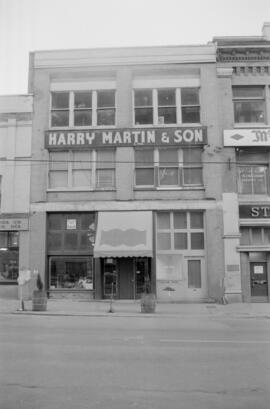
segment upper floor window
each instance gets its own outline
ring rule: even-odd
[[[234,86],[233,89],[234,116],[235,123],[265,123],[265,90],[263,86]]]
[[[200,148],[191,148],[183,149],[173,148],[139,149],[139,148],[135,150],[135,185],[138,187],[169,187],[202,186],[202,173],[201,150]]]
[[[74,151],[55,151],[50,152],[49,174],[49,188],[52,189],[90,189],[99,189],[114,188],[115,184],[115,151],[110,149],[103,150],[83,151],[78,150]]]
[[[200,123],[200,113],[199,88],[172,88],[150,89],[134,89],[134,121],[135,125],[151,125],[174,124]]]
[[[256,150],[258,151],[253,151],[246,149],[244,150],[240,150],[237,152],[238,174],[238,192],[241,194],[268,194],[269,176],[269,152],[264,150],[265,151]]]
[[[115,125],[115,90],[94,90],[92,91],[57,91],[51,93],[51,114],[50,123],[51,127],[74,127],[97,126],[111,126]]]

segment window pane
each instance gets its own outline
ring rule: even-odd
[[[153,122],[153,109],[151,108],[136,108],[135,111],[135,123],[136,125],[145,124],[152,124]]]
[[[261,166],[256,166],[258,167],[253,167],[253,172],[254,190],[254,194],[266,194],[267,192],[267,167]]]
[[[75,108],[91,108],[92,106],[92,96],[91,92],[75,92],[74,97],[74,104]]]
[[[6,249],[8,246],[8,232],[4,232],[0,231],[0,248],[2,248]]]
[[[78,245],[78,234],[76,233],[66,233],[64,236],[64,246],[66,250],[76,250]]]
[[[90,151],[73,151],[73,159],[72,168],[75,169],[90,169],[92,165],[91,162],[91,155]]]
[[[264,88],[262,87],[254,87],[251,86],[247,87],[233,87],[233,97],[236,98],[254,98],[258,97],[259,98],[263,98],[264,96]]]
[[[164,229],[170,229],[170,213],[164,212],[157,214],[157,227],[159,230]]]
[[[176,108],[172,107],[170,108],[159,108],[158,111],[158,123],[161,124],[175,124],[176,122]]]
[[[115,167],[115,151],[113,150],[107,150],[103,149],[105,150],[98,150],[97,153],[97,163],[96,165],[97,169],[110,169]]]
[[[250,167],[239,167],[238,172],[239,170],[239,176],[238,183],[239,193],[244,194],[252,194],[253,190],[252,175],[252,171]]]
[[[243,245],[249,245],[250,243],[250,238],[249,233],[250,229],[248,228],[241,228],[240,231],[241,235],[240,240],[240,244]]]
[[[61,230],[62,228],[62,219],[61,215],[57,214],[50,214],[48,217],[48,228],[52,230]]]
[[[81,228],[84,230],[88,230],[90,225],[95,223],[95,217],[94,213],[89,213],[91,214],[82,214],[81,217]]]
[[[149,149],[145,149],[147,150],[137,150],[135,151],[135,155],[136,167],[141,167],[139,166],[145,167],[146,165],[149,166],[153,166],[154,162],[154,158],[153,160],[154,155],[154,151]]]
[[[199,89],[197,88],[182,88],[181,91],[181,101],[182,105],[199,105]]]
[[[50,152],[50,169],[53,170],[67,170],[68,166],[68,153],[67,151],[61,152]]]
[[[157,249],[160,250],[167,250],[171,249],[171,244],[170,233],[158,233],[157,236]]]
[[[201,288],[201,264],[200,260],[188,260],[188,287],[191,288]]]
[[[178,168],[174,168],[170,167],[168,168],[160,168],[159,171],[159,184],[162,185],[173,186],[177,186],[179,185],[179,181],[178,174],[179,176]]]
[[[265,119],[265,114],[264,101],[236,101],[235,100],[234,105],[235,123],[248,123],[252,122],[257,123],[264,123]]]
[[[154,184],[154,169],[148,168],[137,168],[136,171],[136,180],[135,182],[137,186],[153,186]]]
[[[77,126],[83,126],[92,125],[92,111],[90,110],[80,110],[74,112],[74,125]]]
[[[19,233],[17,232],[9,232],[8,237],[8,247],[18,247],[19,245]]]
[[[115,174],[114,170],[110,169],[101,169],[96,171],[96,184],[98,188],[113,187],[114,187],[115,183],[114,182],[115,178]]]
[[[62,246],[62,234],[60,233],[49,233],[48,236],[48,248],[51,250],[60,250]]]
[[[182,107],[182,122],[185,123],[199,123],[200,121],[200,107],[196,107]]]
[[[190,148],[188,149],[184,149],[183,152],[183,158],[184,164],[190,163],[192,165],[197,165],[201,164],[201,149],[195,148]]]
[[[186,229],[187,227],[187,214],[184,212],[174,212],[173,215],[174,225],[174,229]]]
[[[176,149],[160,149],[159,152],[159,162],[160,166],[173,166],[178,165],[178,150]]]
[[[54,127],[59,127],[68,126],[69,124],[69,111],[52,111],[51,116],[51,126]]]
[[[200,168],[184,168],[183,170],[183,174],[184,182],[183,180],[184,185],[202,185],[202,169]]]
[[[190,212],[190,228],[193,229],[197,229],[202,228],[204,227],[203,218],[203,213],[201,212]]]
[[[191,233],[191,249],[195,250],[196,249],[204,249],[204,233]]]
[[[262,228],[252,228],[252,245],[257,244],[263,244],[262,235]]]
[[[97,105],[99,108],[104,107],[114,107],[115,105],[115,91],[113,90],[107,91],[107,90],[105,91],[98,91],[97,94]]]
[[[163,90],[158,90],[158,105],[161,106],[175,105],[176,104],[175,97],[175,89],[161,89]]]
[[[175,249],[187,249],[187,233],[175,233],[174,236],[174,245]]]
[[[86,188],[91,186],[91,170],[73,170],[72,175],[72,187],[84,187]]]
[[[51,189],[58,188],[64,188],[68,186],[68,173],[63,171],[50,171],[49,185]]]
[[[135,106],[151,106],[152,104],[152,90],[136,90],[135,93]]]
[[[52,109],[64,109],[69,107],[69,92],[54,92],[50,95],[52,95]]]
[[[115,109],[103,109],[97,111],[97,125],[101,126],[104,125],[114,125],[115,123]]]
[[[265,243],[269,244],[270,242],[270,228],[264,228],[264,243]]]

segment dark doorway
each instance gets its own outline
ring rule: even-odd
[[[268,289],[267,268],[267,263],[265,262],[252,262],[251,264],[250,262],[251,292],[251,296],[254,297],[267,297],[268,295]]]
[[[111,297],[119,299],[136,299],[140,298],[143,292],[150,292],[151,284],[151,278],[150,269],[151,263],[149,258],[120,257],[122,258],[107,258],[103,259],[102,276],[103,274],[103,298],[109,298]]]

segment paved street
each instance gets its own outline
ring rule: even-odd
[[[0,356],[1,374],[0,409],[127,409],[131,408],[150,409],[195,409],[269,409],[270,395],[270,320],[266,317],[231,318],[211,315],[207,316],[161,315],[154,316],[150,315],[126,317],[113,315],[101,316],[83,316],[8,314],[1,314]]]

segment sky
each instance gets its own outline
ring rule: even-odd
[[[29,52],[39,50],[111,47],[173,45],[206,44],[215,36],[261,36],[263,22],[270,22],[270,0],[0,0],[0,95],[17,94],[26,94],[28,85],[28,72]]]

